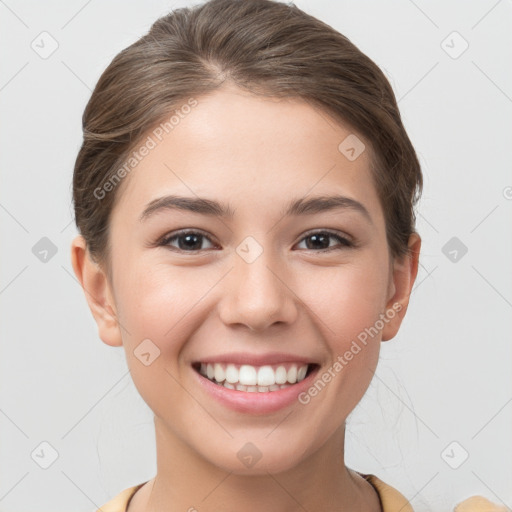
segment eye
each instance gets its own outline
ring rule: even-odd
[[[158,245],[171,247],[179,251],[194,252],[199,252],[196,250],[207,250],[201,247],[203,240],[211,240],[206,235],[198,231],[184,230],[179,232],[176,232],[162,239]],[[178,247],[171,245],[176,240]]]
[[[187,252],[197,252],[214,248],[214,244],[206,248],[202,247],[204,239],[212,243],[210,238],[200,231],[186,230],[171,233],[171,234],[163,238],[157,245],[171,248],[173,250]],[[355,245],[352,241],[335,232],[325,231],[317,231],[306,235],[301,241],[306,241],[306,249],[313,250],[316,252],[324,252],[339,249],[346,247],[354,247]],[[330,238],[339,241],[337,246],[332,247],[330,244]],[[308,239],[312,243],[307,243]],[[177,242],[177,246],[172,244]]]
[[[334,250],[339,249],[345,247],[353,247],[355,244],[348,239],[334,232],[326,231],[319,231],[310,233],[301,240],[312,240],[311,244],[306,242],[306,249],[318,249],[314,252],[322,252]],[[331,247],[329,239],[334,239],[339,242],[338,246]]]

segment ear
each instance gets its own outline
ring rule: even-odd
[[[382,331],[382,341],[387,341],[391,339],[396,335],[405,316],[409,302],[409,298],[417,275],[421,242],[421,238],[417,233],[413,233],[409,238],[408,244],[409,252],[404,256],[394,261],[392,267],[392,277],[390,281],[390,290],[386,307],[386,318],[388,319]]]
[[[90,309],[97,324],[99,336],[105,343],[111,346],[122,346],[122,339],[117,317],[113,295],[110,284],[104,271],[92,258],[86,244],[84,237],[80,235],[73,240],[71,247],[71,259],[74,272],[83,289]]]

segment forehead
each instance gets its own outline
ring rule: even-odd
[[[193,108],[184,109],[180,116],[175,116],[173,124],[163,124],[147,132],[141,143],[151,147],[123,180],[115,210],[122,210],[124,216],[127,208],[140,215],[146,204],[157,197],[167,194],[226,198],[238,213],[250,216],[274,206],[279,209],[293,197],[337,193],[362,201],[374,217],[383,217],[370,171],[370,153],[368,145],[346,125],[336,121],[322,110],[299,98],[279,99],[255,95],[232,86],[228,86],[211,94],[193,99],[197,102]]]

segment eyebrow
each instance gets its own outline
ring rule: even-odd
[[[178,210],[191,212],[214,217],[229,218],[233,218],[235,211],[226,205],[210,199],[195,197],[188,197],[172,195],[167,195],[162,197],[155,199],[148,203],[139,218],[139,222],[143,222],[156,213],[165,210]],[[336,210],[351,210],[356,211],[362,214],[370,224],[373,224],[372,219],[367,209],[359,202],[351,198],[339,195],[325,195],[308,198],[301,198],[290,201],[281,213],[282,217],[291,216],[309,215],[319,213]]]

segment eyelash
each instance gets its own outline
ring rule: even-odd
[[[334,250],[340,250],[346,248],[351,248],[356,247],[356,243],[337,233],[329,230],[319,230],[307,233],[300,241],[299,243],[306,239],[315,235],[323,234],[336,239],[340,242],[339,246],[331,247],[324,249],[314,250],[316,249],[308,249],[314,252],[321,253],[325,253]],[[187,235],[198,235],[209,240],[213,244],[212,240],[206,234],[196,230],[181,230],[164,237],[155,245],[160,246],[165,246],[176,252],[189,253],[198,253],[212,249],[189,250],[185,250],[169,246],[171,241],[178,239]]]

